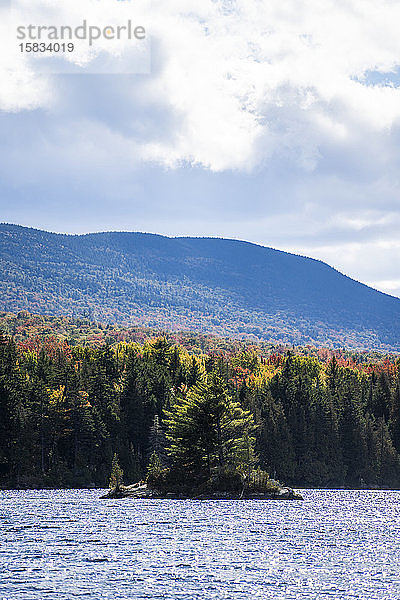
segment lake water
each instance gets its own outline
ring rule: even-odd
[[[230,599],[325,599],[400,600],[400,491],[303,491],[305,501],[257,501],[99,500],[100,490],[71,490],[67,491],[0,491],[0,600],[143,599]]]

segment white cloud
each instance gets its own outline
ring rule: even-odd
[[[400,89],[365,86],[353,78],[369,69],[393,69],[400,61],[400,42],[397,30],[400,14],[400,8],[394,4],[381,2],[378,12],[376,2],[275,2],[243,1],[229,3],[231,10],[221,10],[227,3],[203,2],[201,17],[194,3],[190,16],[179,16],[180,2],[169,4],[156,3],[156,12],[163,16],[155,24],[158,39],[162,42],[164,67],[159,82],[171,103],[183,116],[180,143],[171,145],[165,143],[157,145],[157,158],[169,164],[180,159],[199,163],[216,170],[231,168],[257,168],[274,154],[287,156],[305,170],[316,169],[319,159],[321,145],[343,143],[360,152],[359,136],[364,134],[387,135],[388,130],[400,117]]]
[[[362,75],[369,70],[392,70],[400,63],[400,38],[398,34],[400,7],[397,3],[358,0],[335,2],[315,0],[263,2],[259,0],[216,1],[172,0],[168,2],[153,0],[151,30],[154,48],[154,70],[151,87],[167,108],[178,115],[178,129],[168,138],[141,141],[140,158],[146,161],[158,161],[170,167],[185,162],[202,165],[213,170],[236,169],[251,170],[260,166],[273,155],[285,155],[307,171],[318,167],[321,145],[342,143],[362,152],[358,139],[364,134],[387,135],[400,118],[400,90],[394,87],[371,87],[362,83]],[[40,106],[52,111],[53,99],[47,89],[57,92],[55,82],[38,76],[28,70],[24,56],[14,54],[14,65],[2,64],[1,102],[5,110],[31,109]],[[56,4],[60,19],[72,14],[78,22],[80,17],[103,23],[112,18],[116,6],[129,17],[134,7],[130,2],[81,0]],[[31,12],[36,4],[26,0],[15,0],[14,5],[23,8],[7,18],[3,8],[2,21],[8,32],[6,47],[15,49],[14,30],[23,10]],[[45,23],[54,2],[40,0],[37,19]],[[148,93],[150,87],[146,84],[142,93]],[[107,42],[102,41],[102,50],[106,50]],[[131,84],[141,88],[141,81]]]

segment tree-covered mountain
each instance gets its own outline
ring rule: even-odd
[[[372,289],[343,275],[323,262],[240,241],[210,238],[170,238],[152,234],[119,232],[73,235],[57,234],[3,223],[0,227],[0,259],[1,263],[0,310],[16,312],[22,310],[51,315],[89,316],[104,323],[116,323],[161,328],[171,330],[189,330],[261,340],[280,341],[286,343],[400,350],[400,300]]]

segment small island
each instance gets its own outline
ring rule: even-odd
[[[253,415],[230,397],[223,378],[214,371],[205,375],[198,384],[189,389],[184,385],[174,392],[173,399],[169,410],[165,411],[162,425],[156,417],[152,433],[153,450],[148,467],[146,479],[131,485],[122,485],[123,473],[116,454],[113,460],[110,482],[110,491],[101,497],[105,499],[136,498],[162,499],[269,499],[302,500],[302,495],[270,478],[267,472],[256,466],[258,461],[255,450],[255,424]]]
[[[274,482],[270,488],[260,489],[256,491],[251,487],[247,488],[244,486],[241,491],[237,490],[215,490],[211,487],[207,490],[185,488],[181,490],[176,489],[175,491],[162,490],[152,487],[147,482],[143,481],[132,485],[115,487],[100,498],[103,499],[119,499],[123,498],[146,499],[185,499],[210,500],[303,500],[302,496],[291,488],[282,486],[278,482]]]

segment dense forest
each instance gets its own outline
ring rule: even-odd
[[[400,299],[389,296],[351,279],[320,261],[236,240],[205,238],[171,238],[150,234],[122,232],[112,232],[81,235],[63,235],[7,224],[0,224],[0,310],[7,312],[27,311],[57,316],[62,314],[77,318],[85,316],[108,325],[136,325],[172,331],[187,330],[246,339],[256,342],[269,341],[286,344],[375,349],[386,351],[399,351]]]
[[[334,354],[307,357],[292,351],[264,354],[251,348],[228,351],[211,351],[194,354],[163,337],[137,342],[123,342],[93,346],[71,345],[64,341],[52,338],[17,341],[2,332],[0,342],[0,487],[102,487],[108,484],[113,456],[117,455],[127,484],[144,478],[151,455],[168,462],[166,430],[179,420],[178,411],[185,405],[190,410],[190,401],[212,382],[218,381],[219,396],[253,421],[257,461],[272,477],[294,486],[335,487],[400,487],[400,358],[372,361],[338,357]],[[194,456],[193,461],[203,460],[204,456]]]
[[[138,326],[127,326],[97,322],[85,317],[75,318],[65,315],[53,316],[29,313],[25,310],[17,313],[0,312],[0,330],[28,348],[34,347],[42,341],[67,342],[69,346],[83,346],[98,347],[105,344],[114,345],[120,342],[134,342],[143,343],[150,338],[165,337],[170,344],[183,346],[192,354],[219,352],[232,354],[248,350],[264,356],[286,354],[289,349],[303,356],[313,356],[324,361],[335,355],[337,359],[351,360],[357,363],[368,363],[387,359],[392,361],[397,354],[389,352],[384,353],[374,350],[357,350],[345,348],[329,348],[310,345],[296,346],[292,344],[274,343],[270,341],[258,341],[219,336],[210,334],[184,330],[176,331]]]

